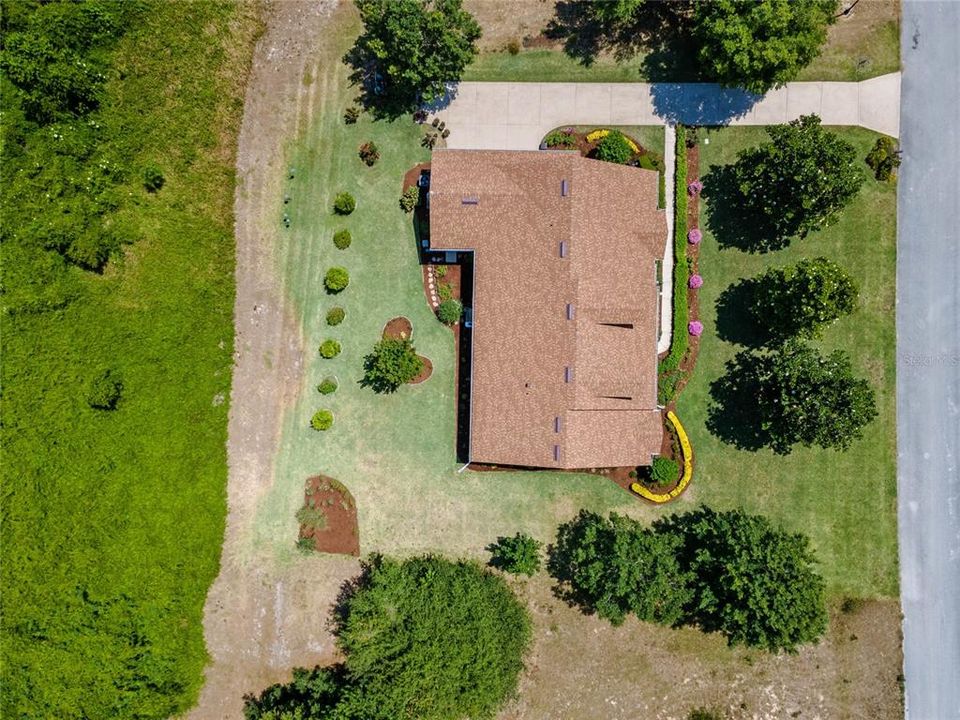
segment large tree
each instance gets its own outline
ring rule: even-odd
[[[827,27],[835,21],[837,0],[702,0],[694,4],[692,33],[699,44],[699,59],[708,74],[725,85],[742,87],[752,92],[762,94],[791,80],[816,57],[826,39]]]
[[[423,102],[431,102],[443,96],[448,82],[456,81],[476,54],[476,41],[481,37],[481,29],[470,13],[462,8],[461,0],[356,0],[364,28],[348,58],[356,73],[356,77],[367,85],[371,104],[390,115],[414,110]]]
[[[693,576],[694,599],[689,605],[688,622],[695,622],[706,630],[723,632],[730,643],[763,647],[773,651],[795,649],[797,645],[818,639],[825,632],[827,620],[824,596],[824,582],[815,569],[815,559],[806,536],[774,527],[766,518],[739,510],[720,512],[705,507],[695,511],[669,517],[655,524],[656,533],[680,539],[679,561]]]
[[[372,352],[365,357],[363,385],[371,388],[377,393],[392,392],[402,385],[414,379],[423,370],[423,360],[418,356],[410,338],[385,338],[376,344]]]
[[[839,136],[823,128],[819,116],[809,114],[787,124],[767,127],[771,141],[741,152],[731,170],[730,180],[735,188],[730,201],[738,206],[741,221],[755,224],[755,234],[763,235],[765,249],[774,249],[787,245],[792,237],[805,235],[828,225],[836,220],[840,211],[856,196],[865,178],[860,169],[855,148]]]
[[[823,257],[812,259],[805,259],[792,266],[769,269],[753,280],[754,287],[751,314],[767,336],[775,340],[783,340],[793,336],[818,337],[822,327],[856,310],[859,289],[853,279],[838,265]]]

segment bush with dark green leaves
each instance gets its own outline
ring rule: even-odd
[[[801,3],[790,0],[711,0],[693,4],[692,35],[699,46],[698,57],[705,75],[726,85],[741,87],[756,94],[762,94],[791,80],[817,56],[826,39],[828,26],[836,21],[838,0],[805,0]]]
[[[310,424],[313,429],[319,431],[326,431],[332,427],[334,420],[333,414],[329,410],[321,409],[314,413],[311,419]]]
[[[341,192],[336,195],[334,202],[334,212],[339,215],[349,215],[356,209],[356,199],[348,192]]]
[[[896,168],[900,166],[901,162],[896,143],[891,137],[883,136],[878,139],[866,158],[867,165],[873,169],[875,178],[879,181],[886,181],[896,177]]]
[[[343,229],[336,232],[333,237],[333,242],[336,247],[341,250],[346,249],[352,244],[352,237],[350,231],[346,229]]]
[[[419,201],[419,188],[415,186],[410,186],[402,192],[399,202],[401,209],[405,212],[412,212]]]
[[[657,457],[653,459],[651,467],[651,482],[655,485],[664,486],[676,483],[679,479],[679,464],[673,459],[662,457]]]
[[[318,386],[318,390],[321,394],[328,395],[334,393],[338,388],[338,384],[336,380],[332,378],[325,378]]]
[[[399,561],[373,555],[364,565],[361,577],[346,589],[334,615],[337,643],[345,659],[342,665],[310,671],[297,669],[292,683],[270,687],[258,697],[247,696],[245,714],[248,720],[306,719],[315,720],[445,720],[493,718],[505,701],[514,694],[532,632],[528,613],[503,580],[474,562],[448,560],[430,555]]]
[[[349,282],[349,273],[345,268],[336,266],[329,269],[324,278],[324,285],[328,292],[335,294],[340,292],[348,286]]]
[[[331,339],[327,339],[320,345],[319,350],[322,357],[326,359],[332,359],[341,353],[341,346],[338,341]]]
[[[838,265],[823,257],[805,259],[792,266],[768,269],[753,281],[754,289],[750,311],[755,321],[772,339],[781,341],[793,336],[819,337],[824,326],[856,310],[859,292],[855,281]]]
[[[106,369],[91,380],[88,386],[86,398],[88,405],[92,408],[100,410],[115,410],[121,398],[123,390],[123,381],[119,374],[110,369]]]
[[[545,136],[544,143],[548,148],[556,148],[571,149],[576,148],[577,144],[576,136],[571,132],[566,132],[562,130],[553,130]]]
[[[339,325],[345,318],[345,311],[342,307],[336,306],[329,310],[326,315],[326,325],[333,326]]]
[[[145,166],[143,173],[143,180],[144,188],[149,192],[154,193],[160,190],[165,183],[165,178],[159,167],[153,164]]]
[[[448,325],[453,325],[460,321],[463,313],[463,307],[461,302],[456,299],[448,299],[441,303],[437,310],[437,315],[440,321]]]
[[[490,565],[512,574],[520,574],[531,576],[538,572],[541,566],[540,551],[543,544],[531,537],[520,532],[511,537],[499,537],[497,541],[488,548],[491,553]]]
[[[625,164],[633,157],[634,152],[625,135],[621,132],[617,130],[613,130],[599,141],[595,151],[595,155],[596,159],[612,163]]]
[[[380,153],[376,143],[372,141],[368,141],[360,146],[358,153],[361,160],[369,167],[373,166],[380,158]]]
[[[372,352],[364,358],[364,376],[361,382],[363,386],[372,388],[375,392],[382,393],[393,392],[402,385],[416,378],[423,368],[423,361],[417,354],[414,346],[409,338],[385,338],[376,344]]]

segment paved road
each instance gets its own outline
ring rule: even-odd
[[[960,141],[960,51],[960,2],[906,1],[903,5],[902,40],[902,142],[904,153],[899,185],[897,362],[899,519],[907,716],[911,720],[947,720],[960,717],[960,480],[958,476],[958,447],[960,435],[960,240],[957,221],[960,216]]]
[[[444,107],[436,112],[450,127],[448,147],[466,149],[534,149],[549,130],[565,124],[615,125],[636,125],[669,123],[766,125],[785,122],[804,114],[817,113],[827,125],[860,125],[897,137],[899,133],[899,109],[900,73],[894,73],[860,82],[796,82],[759,97],[738,89],[723,89],[714,84],[628,83],[527,83],[463,82],[456,85]]]

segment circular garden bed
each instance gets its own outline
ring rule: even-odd
[[[392,319],[386,324],[381,335],[385,339],[411,339],[413,330],[411,321],[407,317],[400,316]]]

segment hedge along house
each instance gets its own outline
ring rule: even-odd
[[[437,150],[432,156],[429,198],[430,251],[468,253],[473,260],[472,335],[468,460],[476,463],[568,469],[646,465],[661,448],[663,429],[657,398],[658,289],[656,264],[663,256],[666,231],[665,213],[658,209],[658,173],[589,159],[573,152]]]

